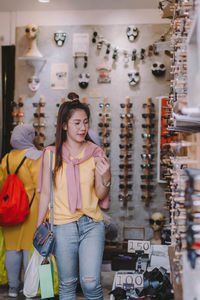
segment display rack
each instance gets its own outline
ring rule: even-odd
[[[147,98],[147,103],[143,104],[143,109],[144,107],[146,111],[147,112],[142,114],[143,119],[145,120],[145,124],[141,125],[144,129],[145,133],[142,134],[142,137],[145,142],[144,146],[143,144],[143,149],[144,153],[141,154],[142,161],[141,168],[144,174],[140,176],[144,184],[141,184],[142,192],[143,192],[142,199],[144,202],[145,206],[149,206],[150,202],[151,198],[152,200],[151,194],[151,190],[153,190],[152,180],[153,178],[152,172],[153,166],[152,161],[153,163],[153,158],[154,154],[152,153],[153,149],[153,144],[152,142],[154,135],[152,132],[153,125],[154,125],[152,121],[153,120],[155,116],[154,109],[154,105],[151,98]]]
[[[122,113],[120,115],[120,119],[121,117],[122,121],[120,125],[121,129],[120,138],[121,141],[119,145],[120,149],[120,163],[119,167],[120,169],[120,173],[119,177],[120,179],[120,183],[119,187],[121,191],[119,195],[119,198],[122,202],[122,206],[123,208],[127,208],[127,202],[131,200],[132,200],[132,193],[131,195],[132,185],[130,179],[132,179],[132,173],[133,169],[132,160],[132,148],[133,126],[133,115],[131,112],[132,104],[129,97],[126,97],[125,102],[126,103],[121,103],[120,105],[122,109]]]

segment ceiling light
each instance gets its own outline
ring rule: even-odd
[[[46,3],[50,2],[50,0],[37,0],[42,3]]]

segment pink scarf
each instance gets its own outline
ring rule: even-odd
[[[69,210],[70,208],[71,213],[75,213],[76,209],[80,209],[82,206],[82,201],[80,185],[80,181],[79,164],[87,160],[91,157],[103,157],[107,159],[108,160],[103,150],[98,146],[91,142],[87,141],[84,157],[79,159],[70,159],[70,154],[68,149],[65,143],[63,143],[62,148],[62,158],[65,163],[67,163],[66,173],[68,192]],[[38,182],[38,187],[37,191],[39,192],[41,191],[43,166],[44,153],[46,149],[48,149],[55,153],[55,146],[48,146],[43,152],[42,158],[41,161]],[[104,208],[108,208],[109,196],[108,194],[105,199],[99,202],[100,207]]]

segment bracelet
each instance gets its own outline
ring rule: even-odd
[[[110,187],[111,183],[110,181],[107,183],[106,184],[103,180],[102,182],[103,186],[108,187]]]

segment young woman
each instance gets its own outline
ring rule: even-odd
[[[50,152],[53,151],[53,191],[54,233],[56,238],[55,257],[58,271],[59,283],[59,296],[60,300],[76,300],[76,295],[77,278],[79,269],[81,286],[86,299],[92,299],[99,300],[103,299],[100,277],[103,251],[104,247],[104,225],[101,210],[99,206],[100,204],[104,206],[109,192],[111,178],[109,162],[101,148],[90,141],[88,134],[90,112],[88,106],[82,103],[77,100],[63,103],[60,107],[58,115],[55,146],[50,146],[44,151],[38,188],[40,192],[40,199],[37,226],[41,224],[46,215],[50,200],[50,170],[49,166]]]
[[[19,170],[18,175],[24,186],[30,203],[32,201],[30,212],[26,220],[22,223],[15,226],[6,227],[2,227],[5,243],[6,251],[5,262],[8,278],[9,289],[8,294],[11,297],[17,297],[19,292],[20,280],[20,272],[22,263],[25,271],[28,263],[29,251],[32,246],[33,235],[36,228],[37,217],[39,201],[39,194],[35,192],[37,188],[39,170],[40,166],[40,159],[42,155],[42,151],[37,150],[34,143],[35,137],[35,128],[31,125],[26,124],[16,125],[11,136],[10,143],[13,148],[12,151],[4,156],[1,162],[0,169],[0,190],[1,190],[8,176],[7,167],[7,156],[8,158],[10,174],[13,174],[16,170],[23,158],[26,157],[26,159]]]

